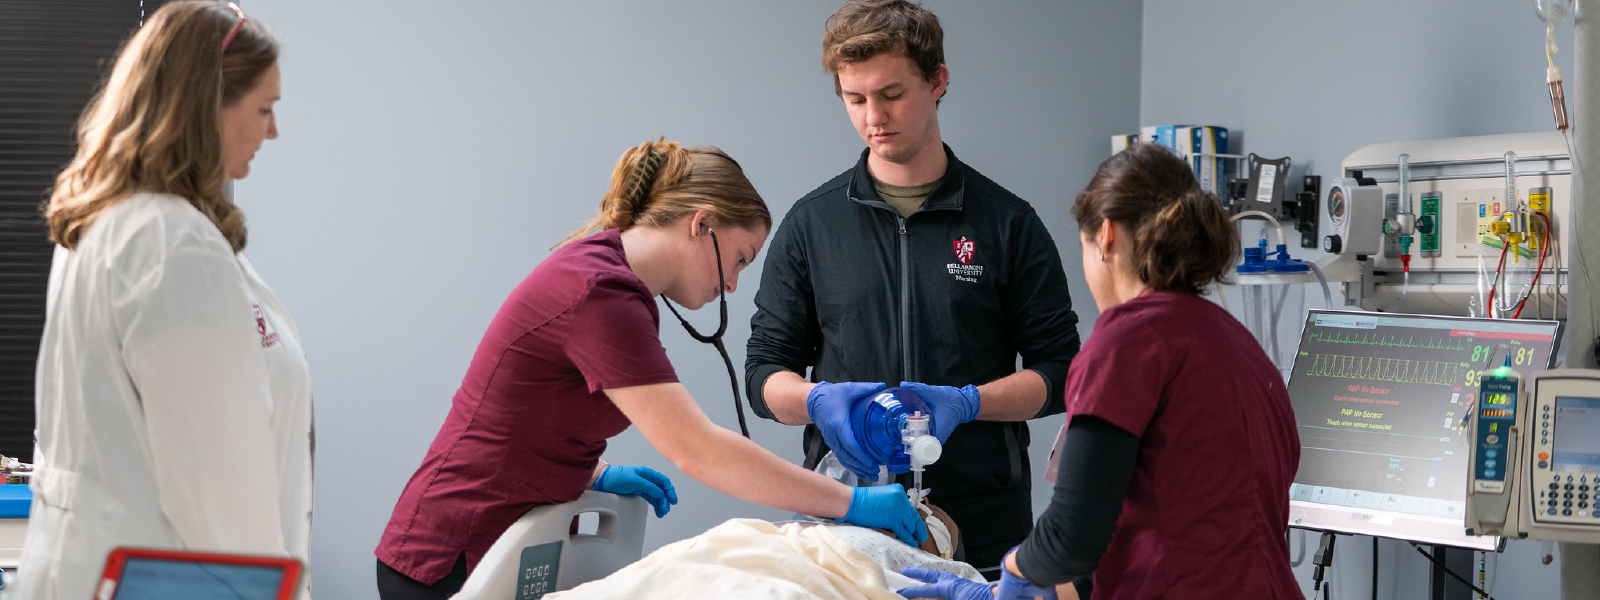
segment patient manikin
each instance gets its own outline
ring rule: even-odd
[[[951,560],[948,554],[938,553],[933,547],[935,526],[929,525],[930,539],[917,548],[906,545],[888,531],[867,529],[851,525],[818,523],[826,528],[834,537],[869,557],[884,568],[886,582],[891,589],[897,589],[925,584],[899,574],[907,567],[922,567],[946,572],[975,581],[985,581],[977,569],[967,563]],[[929,507],[931,511],[930,523],[938,523],[940,529],[947,531],[948,543],[953,545],[956,534],[955,527],[949,516],[936,507]]]
[[[893,591],[925,584],[900,574],[907,567],[916,566],[950,573],[977,583],[985,580],[973,566],[949,559],[959,540],[959,532],[944,510],[917,502],[928,522],[929,538],[919,547],[909,546],[887,531],[869,529],[797,514],[793,521],[771,522],[754,519],[732,519],[691,538],[669,544],[605,578],[545,597],[550,600],[606,600],[642,597],[693,600],[743,600],[754,597],[777,600],[905,600]],[[817,470],[851,486],[860,483],[829,454]],[[830,463],[838,470],[829,473]]]
[[[913,503],[921,513],[928,530],[928,538],[918,547],[924,551],[946,560],[952,560],[955,551],[958,531],[953,520],[943,510],[929,504],[926,500],[927,490],[921,490],[921,497],[913,498]],[[830,450],[819,462],[815,471],[852,487],[865,487],[888,484],[894,481],[887,468],[880,465],[880,470],[876,481],[868,481],[860,478],[842,465]],[[891,533],[879,529],[884,534],[893,537]]]

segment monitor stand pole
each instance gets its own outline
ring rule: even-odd
[[[1472,600],[1475,595],[1472,589],[1449,575],[1437,563],[1430,563],[1431,571],[1429,586],[1431,600]],[[1473,551],[1459,548],[1448,548],[1436,545],[1430,547],[1432,556],[1440,563],[1446,565],[1457,574],[1469,578],[1473,572]]]

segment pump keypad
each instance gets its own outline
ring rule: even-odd
[[[1531,437],[1523,448],[1531,451],[1523,465],[1530,470],[1529,479],[1533,484],[1525,501],[1532,502],[1534,522],[1553,525],[1564,524],[1593,526],[1600,525],[1600,472],[1589,472],[1593,467],[1572,464],[1568,461],[1558,460],[1555,446],[1558,421],[1567,417],[1557,411],[1558,398],[1586,400],[1594,397],[1592,379],[1580,384],[1572,380],[1547,379],[1537,382],[1529,397],[1534,403],[1530,417],[1530,429],[1539,435]],[[1565,428],[1562,434],[1571,435]]]

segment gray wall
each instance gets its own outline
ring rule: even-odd
[[[237,192],[252,224],[249,256],[296,316],[312,366],[317,395],[317,489],[311,572],[319,598],[374,598],[372,551],[401,489],[433,439],[480,336],[504,297],[564,236],[592,214],[621,150],[655,136],[722,147],[737,158],[778,215],[818,184],[849,167],[862,147],[818,62],[822,22],[842,2],[471,2],[254,0],[245,4],[253,16],[275,28],[284,43],[280,140],[267,142]],[[962,158],[1034,204],[1057,237],[1086,324],[1097,314],[1081,279],[1069,203],[1105,154],[1107,136],[1138,125],[1140,2],[971,2],[928,2],[944,21],[953,84],[941,111],[945,137]],[[667,517],[649,524],[647,550],[700,532],[732,516],[783,518],[785,514],[733,500],[683,477],[631,430],[615,439],[606,457],[613,462],[649,464],[673,477],[683,502]],[[736,428],[723,367],[713,348],[695,343],[668,319],[661,334],[681,377],[716,423]],[[741,366],[759,260],[730,301],[733,359]],[[799,430],[753,419],[754,439],[798,462]],[[1061,419],[1036,422],[1035,464],[1041,464]],[[691,315],[703,327],[715,327],[714,309]]]
[[[1184,123],[1217,124],[1243,133],[1247,152],[1294,158],[1294,177],[1306,172],[1323,175],[1325,187],[1346,155],[1368,143],[1545,130],[1554,128],[1545,84],[1544,26],[1534,15],[1532,0],[1277,2],[1261,0],[1149,0],[1145,3],[1141,61],[1141,123],[1150,125]],[[1558,594],[1558,567],[1539,564],[1539,542],[1513,542],[1500,562],[1498,591],[1508,597],[1551,598]],[[1385,540],[1380,551],[1380,598],[1417,598],[1427,594],[1427,562],[1406,544]],[[1369,538],[1345,538],[1338,544],[1332,576],[1334,600],[1370,597],[1371,545]],[[1572,24],[1557,30],[1558,62],[1571,78]],[[1309,560],[1298,572],[1309,596]],[[1296,257],[1315,258],[1319,253],[1296,250]],[[1307,556],[1317,548],[1314,534],[1308,540]],[[1321,306],[1322,299],[1308,296],[1306,306]]]

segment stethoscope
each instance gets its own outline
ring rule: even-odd
[[[690,335],[699,342],[712,344],[724,360],[729,375],[741,432],[749,440],[750,435],[747,427],[738,385],[737,375],[723,341],[728,324],[728,311],[726,301],[726,284],[717,236],[712,228],[707,227],[706,231],[710,233],[716,257],[719,279],[720,325],[715,333],[709,336],[701,334],[683,318],[664,294],[662,300]]]

